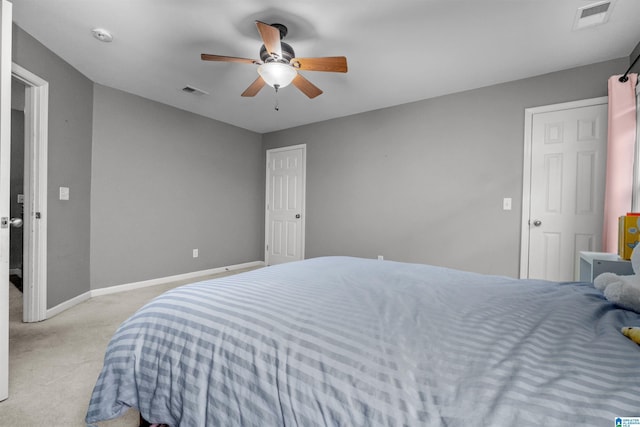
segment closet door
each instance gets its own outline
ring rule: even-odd
[[[267,150],[267,157],[265,243],[265,262],[270,265],[304,259],[305,202],[305,182],[306,146],[299,145],[280,149]]]
[[[595,105],[577,106],[559,105],[556,110],[535,112],[531,119],[530,172],[529,210],[523,220],[523,242],[529,243],[523,252],[528,253],[527,267],[524,277],[557,281],[570,281],[578,279],[579,251],[600,251],[602,238],[607,128],[607,104],[601,102]]]

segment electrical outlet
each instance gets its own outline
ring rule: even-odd
[[[198,258],[199,254],[199,250],[197,249],[193,249],[193,258]]]
[[[59,187],[59,200],[69,200],[69,198],[70,192],[68,187]]]
[[[384,256],[382,255],[378,255],[377,259],[380,260],[384,260]]]
[[[512,209],[512,199],[510,198],[504,198],[503,201],[503,210],[507,211]]]

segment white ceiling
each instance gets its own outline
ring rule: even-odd
[[[640,0],[615,0],[608,24],[572,31],[577,8],[597,2],[581,0],[168,0],[14,0],[14,22],[93,81],[260,133],[272,131],[546,73],[630,55],[640,38]],[[203,62],[199,54],[206,53],[259,59],[260,38],[254,20],[285,24],[290,31],[286,39],[299,57],[344,56],[348,58],[349,73],[301,72],[325,93],[310,100],[293,86],[281,89],[278,95],[279,111],[275,111],[276,92],[267,85],[254,99],[239,96],[257,76],[255,64]],[[91,29],[103,27],[113,34],[113,43],[102,43],[92,37]],[[200,96],[187,94],[180,90],[189,84],[210,94]]]

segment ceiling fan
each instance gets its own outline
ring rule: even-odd
[[[338,72],[347,73],[347,62],[345,56],[310,58],[297,58],[292,47],[288,44],[281,41],[286,35],[288,31],[286,26],[275,23],[271,25],[256,20],[256,25],[263,42],[260,52],[260,60],[208,54],[201,54],[201,59],[207,61],[233,62],[254,64],[258,65],[258,78],[240,95],[244,97],[254,97],[266,84],[275,88],[276,92],[281,88],[285,87],[291,83],[308,97],[312,99],[324,92],[300,74],[298,70],[311,71]]]

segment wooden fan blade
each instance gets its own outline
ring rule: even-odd
[[[296,69],[312,71],[337,72],[346,73],[348,69],[346,57],[342,56],[338,56],[334,57],[306,58],[295,58],[291,59],[290,64]]]
[[[280,30],[277,28],[267,24],[260,21],[256,21],[256,25],[262,39],[265,47],[268,53],[276,56],[281,59],[282,53],[280,37]]]
[[[201,59],[205,61],[209,61],[232,62],[246,63],[255,64],[259,64],[260,62],[252,59],[235,57],[228,56],[224,56],[209,54],[205,54],[201,54]]]
[[[243,97],[252,97],[256,95],[264,86],[265,82],[261,76],[260,76],[240,95]]]
[[[323,91],[321,90],[301,75],[297,73],[297,75],[291,83],[295,86],[307,96],[312,99],[323,93]]]

